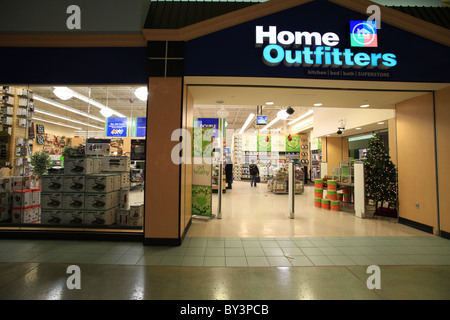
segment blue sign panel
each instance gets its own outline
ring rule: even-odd
[[[136,137],[146,137],[146,118],[144,117],[137,117],[136,120]]]
[[[196,121],[196,125],[193,126],[200,127],[212,127],[213,129],[213,134],[214,138],[218,138],[219,123],[219,119],[217,118],[198,118],[193,121]]]
[[[106,127],[106,136],[111,137],[127,137],[127,122],[128,118],[126,117],[109,117],[107,118]]]

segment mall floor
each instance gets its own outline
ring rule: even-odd
[[[450,300],[450,241],[400,224],[389,218],[357,218],[351,213],[326,211],[313,206],[313,186],[306,186],[304,194],[296,196],[295,219],[288,219],[287,196],[268,192],[264,183],[252,188],[248,182],[236,182],[223,196],[222,219],[195,218],[183,243],[178,247],[162,247],[144,246],[139,242],[90,241],[72,240],[26,240],[0,239],[0,300],[249,300],[390,300],[405,299]],[[66,282],[71,274],[66,269],[71,265],[79,265],[81,289],[69,289]],[[380,289],[370,289],[367,284],[372,274],[367,268],[373,264],[379,267]]]

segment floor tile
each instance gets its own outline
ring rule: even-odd
[[[261,241],[260,239],[259,243],[260,242],[261,247],[266,248],[279,248],[279,247],[278,243],[274,240]]]
[[[256,240],[250,240],[248,241],[242,241],[243,247],[246,248],[261,248],[260,242]]]
[[[212,256],[218,257],[222,256],[223,258],[225,255],[225,248],[213,248],[215,247],[209,248],[208,246],[205,251],[205,256],[209,256],[214,257]]]
[[[272,256],[284,256],[284,253],[281,248],[277,248],[270,247],[266,248],[263,248],[263,250],[265,254],[267,257]]]
[[[163,256],[159,256],[153,255],[152,256],[148,255],[143,255],[136,264],[137,265],[152,265],[154,266],[159,265],[161,260],[162,260]]]
[[[225,257],[223,256],[221,257],[205,256],[203,265],[206,267],[224,267],[226,266],[225,261]]]
[[[245,253],[243,248],[225,248],[225,256],[230,257],[234,257],[245,256]]]
[[[206,247],[200,247],[198,248],[192,247],[188,248],[187,248],[185,252],[185,256],[204,256],[206,251]]]
[[[269,256],[267,259],[270,265],[274,267],[288,267],[292,266],[290,262],[290,259],[284,257]]]
[[[308,257],[315,266],[326,266],[335,265],[335,264],[329,257],[325,256],[319,256],[316,255],[312,256],[308,256]]]
[[[165,266],[177,266],[181,265],[183,258],[183,256],[181,255],[167,255],[163,257],[162,258],[160,261],[160,265]]]
[[[142,257],[142,255],[132,254],[125,254],[121,256],[116,260],[115,264],[116,264],[135,265]]]
[[[292,266],[313,266],[313,264],[310,259],[309,260],[307,256],[293,256],[293,259],[290,259],[290,262]]]
[[[225,241],[223,240],[208,240],[207,245],[207,247],[224,247],[225,245]]]
[[[335,256],[331,255],[326,256],[336,265],[343,266],[356,265],[356,263],[348,257],[343,255],[337,255]]]
[[[261,248],[255,247],[251,247],[249,248],[244,248],[245,254],[248,257],[265,257],[265,253],[263,249]]]
[[[181,247],[174,247],[166,250],[165,255],[181,255],[181,256],[185,254],[187,250],[187,248]]]
[[[241,240],[225,240],[225,248],[242,248],[243,245]]]
[[[256,256],[247,256],[247,260],[249,268],[250,267],[268,267],[270,266],[269,262],[266,257]]]
[[[301,250],[304,254],[308,256],[313,255],[324,255],[322,251],[321,252],[319,248],[312,248],[306,247],[308,248],[301,248]]]
[[[203,266],[204,262],[204,257],[202,256],[184,256],[181,266]]]
[[[229,267],[246,267],[248,266],[247,261],[245,257],[225,257],[226,266]]]

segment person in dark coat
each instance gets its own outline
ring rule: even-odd
[[[256,188],[257,184],[257,178],[259,175],[259,170],[257,165],[256,165],[253,161],[251,165],[250,163],[249,169],[251,177],[251,184],[252,188],[254,185]]]

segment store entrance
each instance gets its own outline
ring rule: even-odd
[[[187,236],[232,237],[350,236],[368,234],[384,235],[404,232],[404,225],[393,224],[394,219],[375,217],[368,215],[366,220],[355,217],[352,191],[344,196],[345,188],[338,188],[336,200],[340,197],[340,208],[331,210],[332,204],[317,206],[317,187],[315,183],[329,180],[352,184],[353,164],[358,160],[363,160],[367,149],[367,143],[374,133],[381,133],[392,158],[396,162],[395,103],[423,94],[419,91],[352,90],[279,86],[273,87],[238,85],[227,86],[193,85],[188,88],[193,97],[194,128],[214,128],[213,119],[217,119],[218,139],[212,138],[213,161],[211,167],[211,216],[195,215]],[[290,220],[288,176],[288,165],[293,161],[295,168],[294,200],[295,218]],[[223,182],[222,195],[218,191],[218,164],[223,162]],[[257,164],[260,181],[254,185],[250,171],[252,164]],[[325,189],[325,199],[330,191]],[[217,213],[222,213],[218,220]]]

